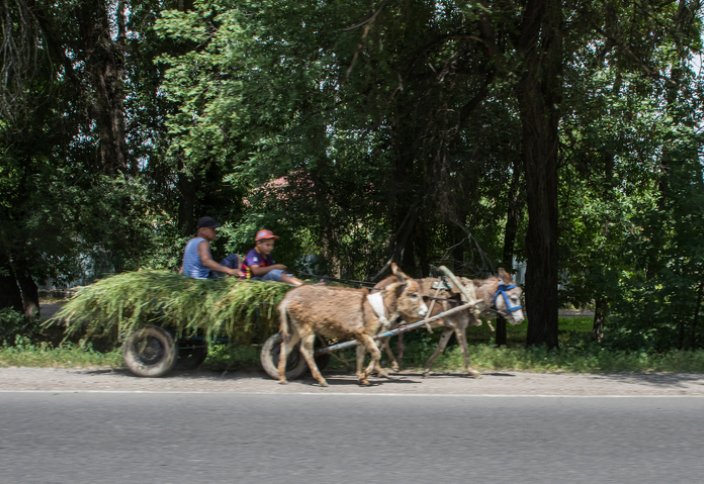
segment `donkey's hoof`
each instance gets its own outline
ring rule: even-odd
[[[377,371],[377,375],[380,377],[389,379],[391,378],[388,372],[384,369],[379,368]]]
[[[467,371],[467,376],[471,378],[481,378],[481,373],[476,370],[472,369],[473,368],[468,368]]]
[[[431,373],[432,373],[430,369],[425,369],[422,374],[422,378],[425,378],[431,375]]]
[[[400,370],[400,366],[397,362],[393,362],[391,365],[391,370],[394,372],[399,372]]]
[[[285,385],[289,382],[285,379],[281,379],[277,382],[281,385]]]
[[[325,380],[321,380],[323,381],[318,381],[319,386],[324,387],[328,387],[329,385],[327,381]]]

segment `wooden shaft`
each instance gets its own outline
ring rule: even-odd
[[[411,331],[423,326],[429,323],[460,312],[473,308],[479,301],[474,301],[450,309],[430,318],[421,320],[410,324],[402,325],[394,329],[377,334],[374,338],[376,340],[391,337]],[[357,346],[358,340],[350,340],[339,343],[316,350],[315,355],[327,354],[336,351]]]

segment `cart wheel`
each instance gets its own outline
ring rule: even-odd
[[[280,334],[278,333],[269,338],[263,346],[260,356],[261,363],[263,368],[268,375],[274,379],[278,379],[278,365],[280,350]],[[301,378],[309,369],[304,359],[300,353],[298,344],[288,356],[287,360],[286,379],[293,379]],[[330,361],[331,354],[315,355],[315,360],[316,364],[321,371],[327,367]],[[316,338],[315,349],[321,348],[327,346],[327,342],[319,336]]]
[[[260,355],[260,361],[264,371],[272,378],[279,379],[278,368],[281,339],[280,333],[276,333],[267,339],[262,348]],[[307,365],[298,348],[297,344],[287,356],[286,379],[296,379],[302,377],[305,373],[307,369]]]
[[[143,377],[162,377],[171,371],[176,363],[177,355],[175,344],[172,335],[162,328],[150,325],[133,332],[127,339],[123,346],[123,358],[126,366],[133,374]]]
[[[189,370],[193,370],[199,367],[205,360],[208,354],[208,346],[204,341],[198,340],[186,340],[178,342],[178,354],[176,366],[178,369]]]

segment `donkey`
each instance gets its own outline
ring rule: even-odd
[[[485,314],[492,310],[502,315],[512,324],[517,324],[525,320],[520,301],[522,289],[516,285],[512,278],[504,269],[500,268],[497,276],[484,279],[473,280],[463,277],[459,279],[461,284],[473,291],[478,301],[480,313]],[[445,349],[453,333],[461,347],[464,363],[464,369],[468,376],[478,378],[481,374],[471,366],[466,334],[467,326],[479,326],[482,322],[477,316],[478,312],[468,310],[431,322],[431,328],[444,327],[436,349],[426,362],[424,368],[424,376],[430,374],[434,361]],[[422,295],[426,298],[437,299],[428,316],[434,316],[462,303],[460,296],[456,288],[449,286],[443,287],[443,282],[436,278],[419,279]],[[381,343],[390,360],[392,369],[398,372],[399,364],[389,345],[389,339],[387,338]],[[375,287],[380,289],[395,282],[395,276],[390,276],[378,283]],[[401,334],[399,340],[399,359],[401,359],[403,344]]]
[[[409,277],[392,264],[395,280],[378,292],[370,295],[366,289],[355,289],[316,285],[306,285],[290,290],[279,305],[280,329],[282,340],[279,362],[279,383],[285,384],[286,357],[300,340],[300,351],[311,371],[312,375],[322,387],[328,384],[318,369],[313,356],[316,333],[329,338],[354,338],[359,342],[356,353],[356,375],[361,385],[369,385],[368,377],[375,371],[382,377],[389,377],[379,362],[381,355],[374,338],[381,328],[387,328],[397,320],[413,321],[423,318],[428,312],[418,282]],[[371,353],[371,361],[367,369],[362,369],[366,352]]]

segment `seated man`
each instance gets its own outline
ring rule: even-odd
[[[286,272],[286,266],[282,264],[276,264],[271,256],[275,242],[279,237],[275,235],[270,230],[262,229],[257,232],[255,239],[255,247],[249,251],[242,264],[243,277],[249,279],[284,282],[296,286],[302,285],[303,281]]]
[[[179,272],[188,277],[196,279],[204,279],[211,278],[217,274],[223,274],[241,277],[243,274],[239,269],[220,264],[213,260],[210,249],[210,244],[217,236],[217,229],[220,225],[211,217],[205,216],[198,220],[196,237],[192,238],[186,245],[183,258],[183,263]]]

